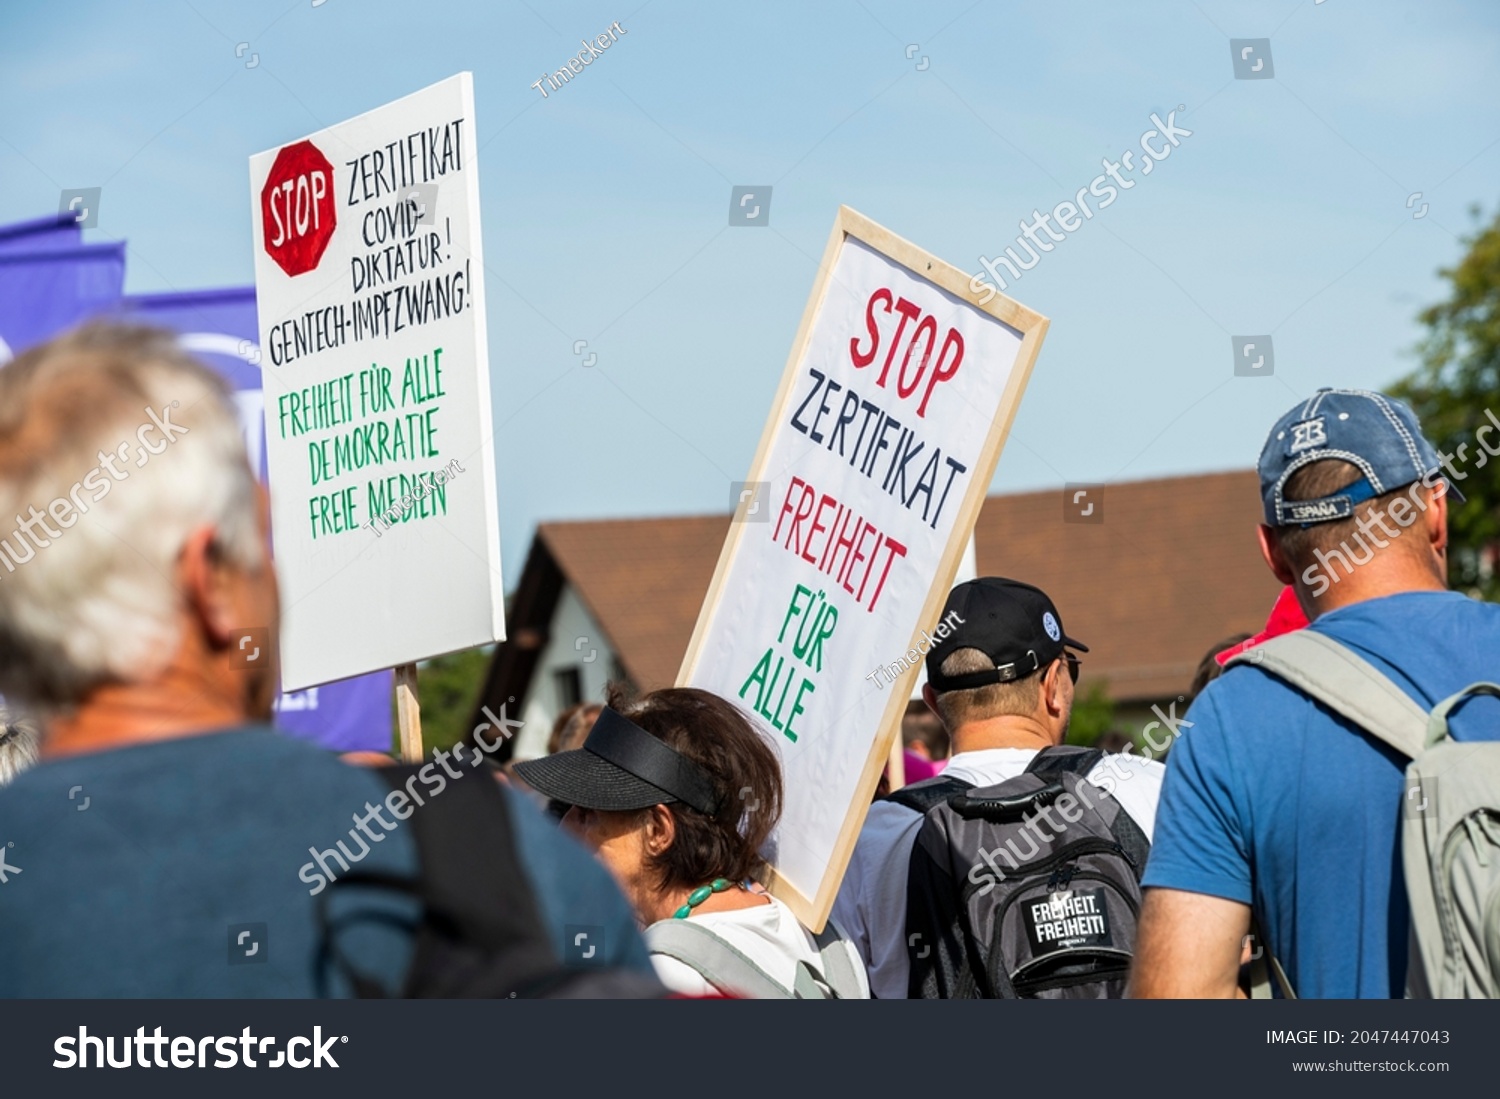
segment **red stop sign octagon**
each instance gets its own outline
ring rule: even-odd
[[[291,277],[315,269],[326,249],[336,225],[332,165],[312,143],[306,140],[281,148],[275,159],[261,195],[264,246],[269,256]]]

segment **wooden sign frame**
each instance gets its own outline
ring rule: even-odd
[[[981,288],[994,296],[983,303],[970,275],[936,257],[847,206],[840,206],[761,438],[746,481],[764,481],[773,440],[784,421],[815,321],[824,303],[836,263],[847,240],[851,238],[1021,334],[1017,357],[962,500],[948,543],[943,550],[918,622],[935,622],[944,605],[1049,324],[1048,319],[989,287]],[[880,731],[873,742],[822,881],[812,895],[805,894],[772,867],[766,885],[809,929],[819,933],[826,923],[882,771],[889,757],[920,666],[914,664],[895,682],[881,719]],[[750,525],[738,520],[732,522],[677,679],[677,686],[691,686],[728,575]],[[741,498],[734,518],[742,521],[749,502]],[[914,646],[921,636],[920,626],[908,643]]]

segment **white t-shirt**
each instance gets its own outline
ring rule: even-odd
[[[905,940],[908,872],[911,850],[923,817],[914,810],[890,801],[878,801],[871,806],[834,905],[833,916],[867,965],[872,994],[879,998],[907,998],[909,967]],[[1163,764],[1132,755],[1107,754],[1088,776],[1088,781],[1112,794],[1150,840],[1165,768]],[[1038,750],[1007,748],[960,753],[952,758],[942,774],[985,788],[1023,774]]]
[[[789,989],[794,988],[798,963],[804,961],[821,973],[823,968],[814,936],[803,927],[786,905],[777,899],[768,897],[769,903],[746,908],[695,914],[688,919],[709,929],[752,961],[774,980]],[[696,996],[715,996],[719,992],[695,970],[678,959],[652,953],[651,959],[659,979],[668,989],[681,994]],[[860,982],[862,996],[869,996],[863,961],[845,935],[832,949],[846,952],[851,968]]]

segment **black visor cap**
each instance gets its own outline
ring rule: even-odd
[[[700,767],[610,707],[603,708],[582,748],[516,764],[515,771],[531,786],[557,801],[590,809],[624,812],[678,801],[711,816],[719,805],[710,776]]]

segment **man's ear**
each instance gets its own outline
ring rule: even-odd
[[[1263,523],[1258,525],[1258,540],[1263,559],[1278,580],[1284,585],[1293,585],[1295,578],[1293,571],[1282,552],[1276,530]]]
[[[659,804],[650,808],[645,828],[644,842],[647,853],[653,857],[658,857],[670,848],[675,841],[676,822],[675,816],[667,806]]]
[[[1424,526],[1429,545],[1434,553],[1442,560],[1446,572],[1446,551],[1448,543],[1448,497],[1446,489],[1446,482],[1439,481],[1429,493],[1429,503],[1423,514]]]
[[[229,645],[237,628],[231,569],[222,561],[215,542],[216,531],[210,524],[193,529],[186,540],[178,560],[179,579],[190,609],[201,625],[212,647],[219,648]]]
[[[937,693],[930,683],[924,683],[921,692],[922,700],[931,712],[938,715],[938,709],[936,704]]]
[[[1042,682],[1042,694],[1047,711],[1052,714],[1063,714],[1067,708],[1066,701],[1063,695],[1062,678],[1068,674],[1065,669],[1063,660],[1054,660],[1044,674]]]

